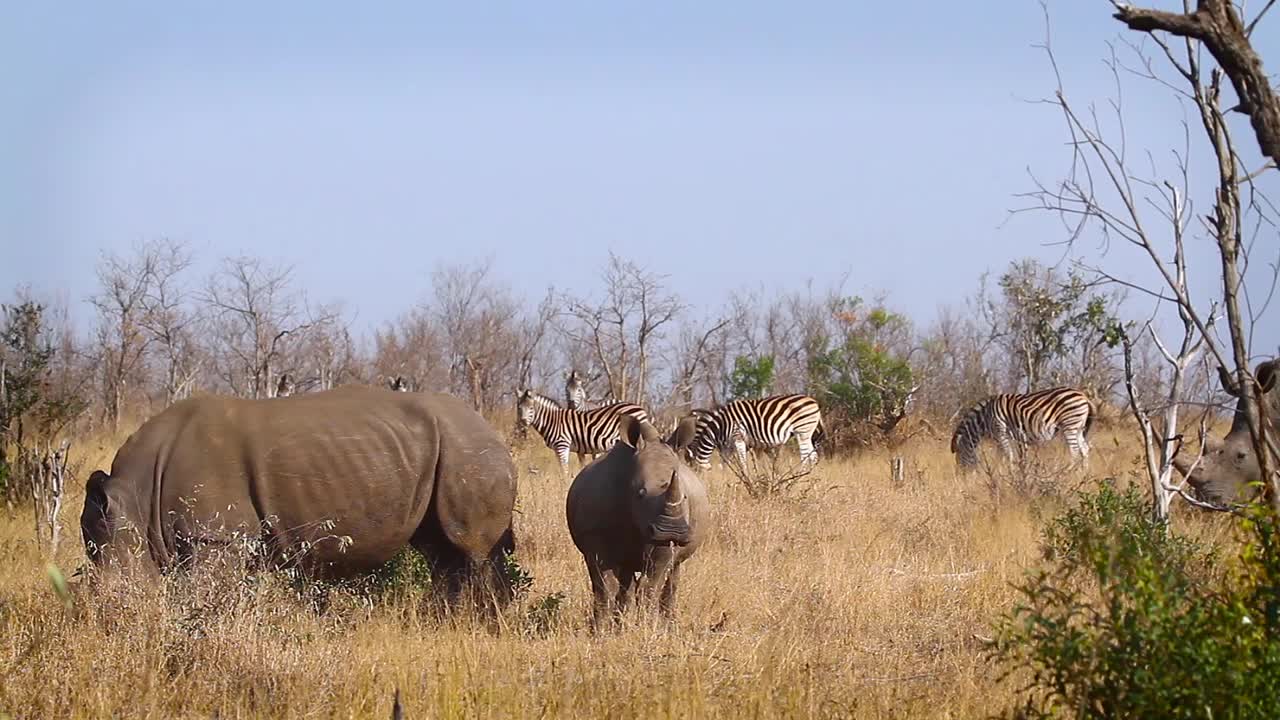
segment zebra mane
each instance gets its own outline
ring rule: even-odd
[[[529,398],[539,404],[556,409],[564,409],[557,401],[550,397],[534,390],[528,388],[525,392]]]

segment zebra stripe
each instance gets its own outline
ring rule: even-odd
[[[697,422],[694,438],[687,449],[692,460],[700,468],[709,468],[712,451],[719,449],[723,455],[733,449],[739,462],[745,466],[747,447],[771,449],[784,445],[792,436],[796,438],[802,462],[809,464],[818,460],[813,438],[821,436],[821,412],[816,400],[806,395],[780,395],[758,399],[736,400],[712,411],[695,411]]]
[[[972,467],[978,464],[977,450],[984,437],[993,439],[1008,459],[1013,460],[1016,448],[1020,453],[1026,446],[1047,443],[1060,431],[1073,455],[1087,463],[1089,447],[1086,437],[1095,415],[1094,406],[1086,394],[1075,388],[1057,387],[1028,394],[1001,394],[990,397],[971,408],[959,422],[951,439],[951,451],[961,467]]]
[[[570,451],[577,453],[581,464],[586,465],[585,456],[589,454],[594,458],[598,454],[608,451],[618,439],[618,420],[623,414],[648,421],[648,414],[638,405],[626,402],[616,402],[590,410],[578,410],[563,408],[550,398],[530,390],[524,390],[516,403],[519,423],[534,427],[557,456],[564,472],[568,473],[568,459]]]

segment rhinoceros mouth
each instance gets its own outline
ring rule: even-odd
[[[688,522],[682,518],[672,518],[663,516],[659,518],[649,526],[649,539],[652,544],[667,544],[672,543],[682,546],[689,544],[691,532]]]

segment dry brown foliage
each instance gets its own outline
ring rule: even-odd
[[[991,621],[1015,599],[1010,584],[1037,555],[1037,516],[1061,500],[1018,491],[994,501],[982,476],[957,477],[945,442],[922,437],[892,451],[905,458],[907,480],[897,487],[888,478],[888,451],[870,451],[852,459],[824,458],[816,473],[823,481],[807,495],[753,499],[721,469],[708,473],[718,527],[701,552],[686,565],[676,623],[671,629],[650,616],[634,616],[616,633],[594,636],[586,629],[590,594],[585,571],[564,524],[565,484],[548,449],[532,443],[517,450],[522,475],[517,522],[519,563],[535,577],[527,593],[494,625],[465,612],[443,617],[411,592],[376,596],[331,590],[321,604],[277,575],[250,580],[215,568],[159,588],[131,586],[92,595],[79,589],[69,610],[55,597],[25,511],[0,516],[0,714],[23,718],[390,717],[397,687],[406,717],[980,717],[1009,705],[1015,688],[995,683],[997,671],[982,659]],[[1093,472],[1125,476],[1137,470],[1138,448],[1106,437],[1094,440]],[[81,468],[105,466],[121,437],[78,440]],[[84,561],[79,543],[65,542],[56,561],[69,572]],[[63,510],[63,524],[73,529],[82,503],[78,478]],[[1175,521],[1214,527],[1179,510]]]

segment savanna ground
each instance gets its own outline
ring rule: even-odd
[[[720,468],[708,474],[717,525],[710,539],[685,567],[677,621],[672,629],[648,616],[631,617],[620,631],[596,636],[587,631],[589,589],[584,566],[564,527],[565,489],[551,452],[532,440],[519,447],[518,563],[534,577],[530,588],[502,619],[501,629],[466,612],[443,617],[411,591],[330,593],[323,609],[279,578],[250,582],[212,575],[159,589],[131,588],[104,599],[77,591],[69,608],[54,593],[33,534],[30,508],[0,509],[0,712],[16,718],[168,717],[391,717],[393,689],[400,688],[405,718],[504,717],[983,717],[1010,706],[1017,690],[984,657],[993,619],[1017,600],[1013,584],[1038,556],[1038,529],[1086,476],[1056,471],[1066,453],[1042,453],[1034,469],[1052,492],[1019,493],[1008,474],[997,502],[985,474],[957,478],[945,438],[918,436],[895,450],[869,450],[855,457],[824,460],[808,493],[753,500]],[[123,434],[79,442],[74,485],[61,514],[66,531],[55,562],[69,573],[84,562],[78,529],[82,482],[92,468],[106,467]],[[1126,422],[1094,429],[1091,475],[1130,481],[1138,470],[1139,451]],[[1176,522],[1193,535],[1220,539],[1231,532],[1225,521],[1181,511]],[[905,482],[897,487],[887,471],[892,454],[905,458]]]

